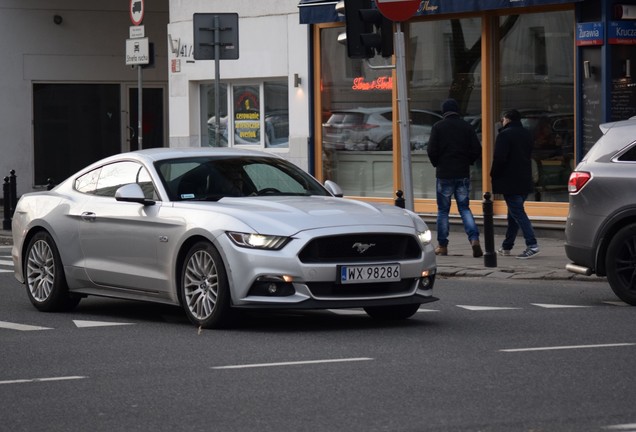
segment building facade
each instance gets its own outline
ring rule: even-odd
[[[489,172],[495,139],[503,112],[514,107],[522,113],[522,122],[535,136],[533,160],[535,191],[529,196],[528,211],[532,217],[547,220],[564,220],[568,209],[567,181],[571,171],[600,134],[598,123],[625,119],[636,115],[636,90],[631,80],[630,60],[636,53],[634,3],[618,1],[529,0],[511,1],[453,2],[437,0],[422,1],[418,13],[402,25],[405,36],[410,123],[410,157],[401,156],[397,122],[395,72],[379,67],[388,60],[377,56],[370,60],[350,59],[337,38],[344,30],[342,17],[335,12],[333,2],[306,0],[300,3],[300,20],[311,27],[314,52],[314,118],[316,142],[315,155],[317,176],[339,182],[346,195],[390,201],[402,183],[400,161],[410,159],[415,210],[423,214],[436,212],[435,193],[435,171],[427,157],[426,146],[432,124],[439,119],[441,103],[450,96],[458,101],[464,118],[474,126],[482,141],[482,158],[472,169],[472,200],[481,201],[484,192],[491,190]],[[495,214],[506,215],[505,202],[495,195]],[[475,213],[481,213],[481,205],[473,205]]]
[[[0,87],[3,96],[0,102],[0,126],[3,155],[0,159],[0,173],[3,177],[15,170],[19,194],[46,187],[48,181],[59,182],[78,169],[104,156],[137,148],[138,124],[137,98],[138,74],[136,69],[125,65],[125,44],[131,24],[128,0],[102,1],[58,0],[0,0],[0,48],[5,54],[0,66]],[[145,34],[154,45],[156,66],[142,70],[143,100],[147,109],[143,112],[145,136],[143,147],[166,146],[168,141],[167,106],[167,48],[166,27],[168,20],[168,0],[146,1],[144,21]]]
[[[0,84],[5,96],[0,104],[4,155],[0,162],[3,175],[16,170],[19,194],[47,186],[48,180],[58,181],[84,165],[106,155],[145,147],[230,146],[263,150],[281,155],[323,180],[336,180],[348,196],[371,201],[393,202],[396,190],[403,188],[395,71],[385,68],[393,58],[350,59],[337,36],[345,31],[343,16],[336,14],[336,0],[144,0],[143,28],[155,51],[154,67],[143,69],[142,146],[139,142],[138,68],[125,65],[125,41],[131,37],[131,9],[137,0],[85,2],[78,0],[0,0],[0,46],[6,49]],[[533,219],[563,220],[568,212],[567,179],[570,172],[600,134],[597,124],[636,116],[636,89],[631,78],[632,60],[636,55],[636,0],[486,0],[478,2],[424,0],[415,16],[400,25],[405,35],[410,134],[410,157],[415,211],[425,215],[435,213],[435,177],[425,152],[431,125],[440,118],[440,103],[450,96],[459,101],[464,118],[474,126],[482,142],[482,158],[472,169],[473,210],[479,215],[483,193],[490,190],[489,168],[501,112],[512,107],[522,111],[524,124],[535,134],[535,189],[527,208]],[[197,58],[201,32],[211,31],[214,22],[194,28],[195,13],[208,20],[215,15],[237,15],[235,57],[215,60]],[[505,203],[495,196],[495,214],[505,215]]]

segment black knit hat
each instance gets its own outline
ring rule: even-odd
[[[459,113],[459,106],[456,100],[451,98],[450,98],[446,100],[445,100],[442,105],[442,114],[449,112]]]

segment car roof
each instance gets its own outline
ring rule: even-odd
[[[636,116],[629,119],[620,121],[613,122],[609,122],[598,125],[604,135],[611,129],[626,127],[632,127],[636,126]]]
[[[122,160],[135,160],[151,164],[160,160],[169,159],[199,157],[225,157],[232,156],[239,157],[254,156],[261,157],[282,158],[278,155],[261,151],[226,147],[197,147],[169,148],[163,147],[161,148],[153,148],[120,153],[104,158],[89,165],[77,172],[73,174],[73,178],[77,174],[85,173],[99,166]]]

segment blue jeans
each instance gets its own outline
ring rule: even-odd
[[[507,205],[508,210],[507,217],[507,228],[505,238],[502,244],[502,248],[509,251],[513,248],[519,228],[524,235],[526,246],[532,248],[538,247],[533,228],[524,208],[524,204],[528,195],[514,195],[504,194],[504,199]]]
[[[469,241],[479,240],[479,232],[472,213],[469,207],[470,178],[446,179],[439,179],[438,177],[436,184],[437,205],[438,209],[437,218],[437,239],[440,246],[448,246],[449,224],[449,215],[451,204],[451,200],[454,195],[458,209],[463,223],[464,229],[468,237]]]

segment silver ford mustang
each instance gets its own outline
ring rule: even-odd
[[[182,305],[190,321],[203,328],[219,328],[234,321],[236,308],[311,309],[362,307],[373,318],[404,319],[413,315],[421,304],[437,300],[432,293],[437,268],[429,228],[415,213],[394,206],[378,205],[343,198],[337,184],[327,181],[324,186],[296,166],[270,153],[232,149],[207,148],[163,149],[144,150],[116,155],[90,165],[49,191],[27,193],[20,198],[12,220],[14,276],[26,286],[29,299],[40,311],[71,310],[87,294]]]

